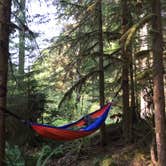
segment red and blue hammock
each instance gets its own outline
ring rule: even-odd
[[[90,124],[86,126],[85,127],[86,122],[84,117],[83,117],[77,121],[59,127],[49,126],[51,125],[39,124],[30,122],[30,125],[32,128],[34,130],[40,135],[47,138],[57,140],[63,140],[67,141],[68,140],[72,140],[87,136],[91,134],[101,127],[107,117],[109,111],[111,107],[111,103],[108,103],[100,109],[87,115],[86,114],[86,118],[88,116],[92,119],[94,119],[94,121]],[[80,129],[71,129],[74,127],[78,127]]]
[[[67,141],[68,140],[72,140],[87,136],[91,134],[101,127],[107,117],[109,111],[111,107],[111,103],[108,103],[98,110],[95,111],[83,117],[77,121],[58,127],[48,125],[44,124],[40,124],[32,122],[30,122],[26,120],[24,120],[15,114],[7,110],[5,110],[5,112],[20,120],[24,123],[28,125],[36,132],[40,135],[47,138],[57,140],[63,140]],[[88,119],[93,119],[93,121],[89,124],[88,125],[86,124],[87,122],[85,118],[86,117],[90,118]],[[73,129],[76,128],[78,129]]]

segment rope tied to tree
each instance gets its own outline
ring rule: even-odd
[[[113,97],[111,101],[111,103],[113,103],[115,98],[117,97],[120,92],[122,88],[122,84],[120,87]]]
[[[2,115],[6,115],[4,116],[9,115],[17,119],[23,123],[28,124],[28,120],[26,120],[22,118],[14,113],[13,113],[5,108],[1,107],[0,108],[1,112],[0,117]]]

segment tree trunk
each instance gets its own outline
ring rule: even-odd
[[[18,16],[19,20],[19,25],[21,30],[19,30],[19,74],[23,75],[24,73],[25,56],[25,33],[24,28],[26,15],[25,12],[25,6],[26,0],[20,0],[20,11]]]
[[[124,64],[123,62],[122,71],[122,87],[123,95],[122,93],[123,107],[123,136],[125,140],[126,144],[127,143],[131,141],[131,133],[132,125],[131,127],[132,121],[131,112],[129,108],[129,60],[130,62],[129,53],[130,53],[129,50],[125,50],[125,41],[122,41],[122,57]],[[127,31],[129,27],[130,17],[129,17],[130,15],[129,10],[127,5],[127,1],[122,0],[122,34],[123,34]]]
[[[151,118],[152,118],[153,114],[153,106],[152,91],[153,87],[152,86],[151,80],[150,78],[146,78],[148,79],[144,81],[141,81],[142,86],[141,84],[140,98],[140,116],[142,119]],[[148,30],[149,24],[145,24],[140,30],[139,35],[140,51],[150,50],[149,45],[147,41],[148,41]],[[151,55],[144,57],[139,60],[140,71],[143,72],[151,68],[152,68]],[[144,15],[145,14],[140,15],[140,19],[141,19],[145,16]]]
[[[156,141],[157,149],[158,165],[161,166],[165,166],[166,162],[166,138],[165,131],[166,133],[165,121],[165,106],[164,89],[164,85],[163,76],[164,72],[163,63],[163,45],[162,34],[161,15],[161,7],[160,0],[153,0],[152,3],[152,12],[156,15],[152,20],[153,37],[152,42],[153,62],[153,75],[154,73],[153,82],[154,85],[153,90],[154,109],[155,113],[155,125]]]
[[[8,65],[9,47],[9,28],[10,22],[11,4],[11,0],[0,0],[0,166],[4,166],[5,164],[5,113],[6,103],[7,85],[7,79]]]
[[[102,0],[98,0],[98,13],[99,25],[99,29],[98,27],[99,31],[99,72],[100,70],[99,75],[99,89],[100,103],[100,107],[102,107],[105,103],[105,98],[104,89],[105,91],[104,82],[104,76],[103,59],[103,38],[102,21]],[[101,133],[101,143],[103,147],[106,143],[106,138],[105,123],[104,123],[100,129]]]
[[[132,122],[131,121],[132,125],[135,121],[136,123],[138,116],[137,118],[136,107],[135,90],[134,77],[134,72],[133,57],[131,52],[130,61],[130,82],[131,86],[130,84],[131,94],[131,100],[130,107]]]
[[[153,136],[152,142],[150,146],[150,151],[151,161],[153,164],[155,166],[157,165],[157,159],[156,146],[156,142],[154,137]]]

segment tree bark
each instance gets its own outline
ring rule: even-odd
[[[123,95],[122,93],[123,107],[123,136],[125,140],[126,144],[127,143],[131,141],[131,137],[132,125],[131,127],[132,121],[131,112],[129,108],[129,65],[130,59],[129,50],[125,50],[125,41],[122,41],[122,57],[124,64],[123,62],[122,71],[122,87]],[[121,1],[122,5],[122,34],[123,34],[129,29],[130,15],[127,3],[128,2],[123,0]]]
[[[5,112],[6,104],[7,86],[7,79],[8,65],[9,47],[9,26],[10,22],[11,4],[11,0],[0,0],[0,21],[1,19],[0,26],[0,166],[4,166],[5,164]]]
[[[136,107],[135,90],[134,77],[134,70],[133,59],[134,59],[132,54],[131,52],[130,59],[130,82],[131,96],[131,100],[130,107],[132,122],[131,121],[132,125],[135,121],[136,123],[138,116],[137,118]]]
[[[158,165],[161,166],[165,166],[166,162],[166,136],[165,131],[166,133],[166,129],[165,122],[166,124],[165,117],[165,106],[164,89],[164,85],[163,76],[164,72],[163,63],[163,43],[162,34],[161,15],[161,5],[160,0],[153,0],[152,3],[152,12],[156,15],[152,20],[152,28],[153,32],[152,37],[152,42],[153,62],[153,75],[154,73],[153,82],[154,85],[153,90],[153,99],[154,103],[155,119],[155,125],[156,141],[157,149]]]
[[[99,25],[98,30],[99,28],[99,72],[100,70],[99,75],[99,89],[100,103],[100,107],[104,106],[105,102],[105,97],[104,90],[105,92],[104,79],[104,75],[103,58],[104,55],[103,50],[103,38],[102,21],[102,0],[98,0],[98,13]],[[101,144],[103,147],[106,143],[106,138],[105,123],[104,123],[100,129],[101,133]]]
[[[25,58],[25,33],[24,28],[26,16],[25,12],[25,8],[26,0],[20,0],[20,11],[18,16],[19,18],[19,26],[21,30],[19,30],[19,74],[22,74],[20,75],[24,74],[24,70]]]

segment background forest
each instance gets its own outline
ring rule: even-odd
[[[165,109],[166,79],[165,75],[166,59],[166,2],[162,0],[68,0],[40,0],[36,1],[26,0],[0,0],[0,122],[0,166],[6,165],[13,166],[32,166],[57,165],[61,166],[76,165],[100,165],[104,166],[139,165],[153,165],[166,166],[166,144]],[[110,101],[113,105],[107,119],[98,132],[88,137],[68,142],[58,141],[43,138],[34,132],[29,126],[22,123],[18,118],[38,123],[56,126],[64,125],[80,118],[100,108]]]

